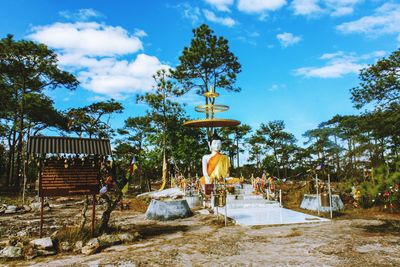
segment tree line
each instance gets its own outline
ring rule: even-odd
[[[212,132],[207,130],[182,127],[183,122],[190,119],[185,110],[185,105],[179,101],[180,97],[192,90],[201,95],[211,86],[216,90],[224,89],[230,92],[240,92],[240,88],[235,85],[241,66],[237,58],[230,50],[227,39],[219,37],[205,24],[193,30],[193,38],[189,46],[184,48],[178,64],[173,70],[161,70],[154,74],[154,88],[148,93],[136,96],[136,101],[147,106],[146,114],[126,119],[121,129],[110,128],[110,120],[124,109],[122,104],[112,99],[98,102],[83,107],[57,110],[52,99],[45,93],[49,90],[75,90],[80,84],[72,74],[60,69],[57,64],[57,55],[45,45],[23,40],[17,41],[10,35],[0,40],[0,122],[0,177],[7,186],[19,188],[25,174],[32,183],[36,177],[37,169],[26,156],[26,141],[29,136],[43,134],[52,129],[62,135],[74,134],[81,137],[113,139],[114,159],[126,168],[134,156],[139,166],[136,176],[142,190],[148,189],[150,180],[161,177],[163,155],[165,155],[170,175],[181,175],[193,177],[200,173],[201,156],[208,153],[208,142]],[[351,90],[352,101],[357,109],[366,109],[358,115],[337,115],[305,133],[306,143],[299,145],[294,135],[286,130],[284,121],[273,121],[262,123],[256,130],[245,124],[234,128],[222,128],[219,133],[223,140],[223,150],[230,157],[233,167],[231,173],[235,176],[261,175],[264,171],[281,178],[301,178],[307,175],[307,171],[319,164],[331,165],[334,179],[341,180],[363,177],[365,170],[385,164],[393,170],[399,160],[400,134],[399,80],[400,70],[400,49],[387,57],[360,71],[360,84]],[[240,163],[244,152],[249,155],[247,164]],[[205,104],[213,104],[213,99],[205,98]]]

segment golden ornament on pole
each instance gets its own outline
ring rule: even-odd
[[[204,93],[203,96],[210,100],[210,104],[196,106],[195,111],[206,114],[206,118],[194,120],[186,121],[183,125],[188,127],[199,128],[209,128],[228,127],[232,127],[240,125],[240,121],[229,119],[215,118],[215,113],[224,112],[229,110],[229,106],[225,105],[219,105],[215,104],[215,99],[220,95],[210,86],[210,90]]]

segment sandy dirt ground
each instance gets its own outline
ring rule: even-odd
[[[190,218],[166,222],[149,221],[145,219],[143,212],[130,209],[122,211],[115,211],[112,216],[113,225],[126,231],[138,231],[141,235],[141,239],[130,244],[119,245],[110,247],[97,254],[87,256],[80,254],[60,254],[53,256],[36,258],[29,261],[25,260],[0,262],[1,265],[10,266],[400,266],[400,232],[391,231],[387,221],[358,219],[341,219],[328,222],[291,225],[246,227],[234,225],[223,227],[215,215],[208,215],[196,214]],[[0,224],[3,240],[12,232],[16,232],[25,229],[34,236],[39,223],[38,213],[25,213],[27,214],[0,217]],[[70,225],[76,222],[79,217],[79,209],[70,207],[54,208],[46,214],[46,230],[49,234],[61,225]]]

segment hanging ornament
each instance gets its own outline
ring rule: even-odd
[[[107,192],[107,186],[103,186],[100,190],[100,192],[99,190],[100,194],[103,194]]]

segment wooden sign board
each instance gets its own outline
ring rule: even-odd
[[[75,163],[69,162],[67,169],[63,160],[52,159],[47,159],[42,162],[39,185],[39,197],[59,196],[80,195],[94,195],[99,193],[99,168],[100,170],[99,163],[93,164],[91,160],[83,161],[83,164],[80,160]]]

